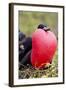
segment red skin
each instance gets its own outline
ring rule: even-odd
[[[57,46],[57,41],[56,37],[53,32],[49,31],[45,31],[41,29],[38,30],[38,29],[33,33],[32,38],[32,48],[31,59],[32,65],[36,68],[41,69],[39,68],[43,67],[48,63],[52,62],[52,59],[56,50]]]

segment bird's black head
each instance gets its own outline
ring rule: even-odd
[[[50,27],[49,29],[46,25],[42,24],[39,24],[37,28],[40,29],[47,31],[51,30],[50,29]]]

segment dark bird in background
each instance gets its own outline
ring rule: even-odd
[[[19,30],[19,63],[25,65],[29,64],[32,65],[31,62],[31,57],[30,59],[31,54],[32,44],[32,38],[30,37],[26,37],[26,35],[22,32]],[[51,29],[46,26],[47,25],[40,24],[40,26],[39,24],[37,28],[39,29],[37,30],[41,29],[47,31],[49,31]],[[20,64],[19,69],[21,69],[21,65]]]
[[[19,31],[19,63],[24,65],[31,64],[30,60],[30,56],[32,47],[32,41],[31,37],[26,37],[25,34]],[[21,66],[21,64],[19,67],[20,70]]]

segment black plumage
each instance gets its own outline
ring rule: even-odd
[[[23,40],[26,36],[25,35],[24,33],[20,32],[20,29],[19,31],[19,41]]]
[[[30,57],[32,46],[32,38],[30,37],[26,37],[23,33],[19,31],[19,60],[20,64],[27,65],[27,64],[31,64]],[[21,67],[21,66],[20,65],[20,67]]]
[[[50,29],[50,28],[43,24],[39,24],[37,28],[40,29],[44,30],[45,31],[49,31]]]

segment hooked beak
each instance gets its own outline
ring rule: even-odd
[[[43,30],[48,31],[50,31],[50,28],[48,27],[44,27]]]

